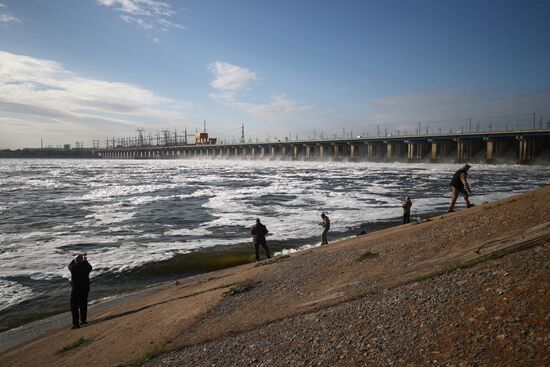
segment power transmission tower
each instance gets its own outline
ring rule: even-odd
[[[144,145],[143,136],[144,129],[136,129],[136,130],[138,133],[138,146],[140,147]]]
[[[170,132],[169,130],[162,130],[163,135],[164,135],[163,139],[164,141],[164,145],[168,146],[169,144],[170,146],[170,139],[171,141]]]
[[[241,132],[241,138],[240,142],[243,143],[245,143],[245,136],[244,127],[244,123],[242,123]]]

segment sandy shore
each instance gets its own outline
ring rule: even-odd
[[[149,366],[212,365],[225,366],[248,365],[419,365],[550,365],[550,329],[550,186],[536,191],[434,218],[427,222],[396,227],[295,254],[184,279],[177,284],[166,285],[136,299],[129,299],[93,316],[89,325],[75,331],[66,327],[51,331],[35,329],[37,338],[1,353],[2,366],[34,366],[38,364],[52,366],[118,366],[145,363]]]

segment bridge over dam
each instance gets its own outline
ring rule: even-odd
[[[213,144],[143,145],[118,146],[97,151],[100,157],[110,159],[159,159],[182,158],[207,159],[234,159],[307,160],[361,161],[384,162],[464,162],[538,164],[550,164],[550,129],[529,130],[413,135],[322,139],[287,141],[253,142],[233,144]]]

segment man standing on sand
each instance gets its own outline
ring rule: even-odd
[[[75,259],[71,261],[68,267],[71,273],[71,281],[72,287],[70,305],[72,316],[72,328],[75,329],[80,327],[80,325],[87,324],[87,308],[88,296],[90,288],[90,284],[89,275],[93,267],[88,262],[85,254],[78,254]]]
[[[407,196],[405,201],[402,206],[403,208],[403,224],[406,224],[410,222],[410,211],[412,206],[412,202],[409,196]]]
[[[253,236],[253,242],[255,247],[255,251],[256,261],[260,261],[259,250],[260,244],[264,249],[266,253],[267,258],[270,258],[270,252],[267,246],[266,240],[265,236],[267,235],[268,231],[265,225],[261,223],[259,218],[257,218],[256,223],[251,229],[251,233]]]
[[[321,236],[322,242],[321,244],[323,245],[328,244],[328,242],[327,235],[330,228],[330,221],[328,216],[324,213],[322,213],[321,216],[322,220],[323,221],[318,224],[321,225],[323,227],[323,231]]]
[[[451,182],[452,194],[452,198],[448,212],[454,212],[454,207],[459,194],[462,194],[466,203],[468,209],[469,208],[475,205],[470,202],[468,197],[471,192],[467,179],[467,173],[471,166],[466,163],[460,170],[456,171],[453,177]]]

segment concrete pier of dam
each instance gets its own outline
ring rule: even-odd
[[[550,129],[510,131],[394,136],[345,138],[317,140],[278,141],[231,144],[198,144],[151,146],[120,146],[98,150],[99,157],[109,159],[160,159],[183,158],[206,159],[226,159],[314,160],[392,162],[478,162],[489,163],[550,164]]]

